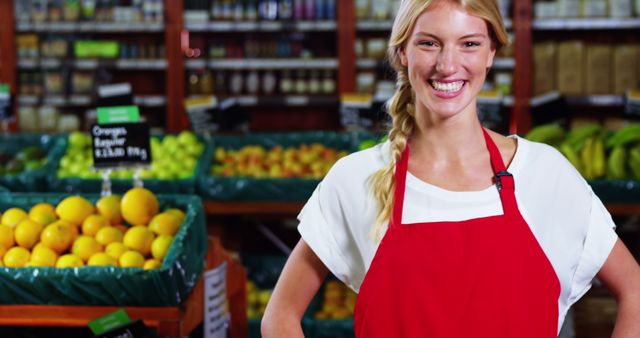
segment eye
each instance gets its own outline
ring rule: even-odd
[[[482,44],[480,42],[468,41],[469,42],[465,42],[464,45],[466,47],[478,47]]]
[[[423,46],[429,47],[433,47],[437,45],[435,41],[431,40],[423,40],[425,41],[420,41],[419,40],[418,45]]]

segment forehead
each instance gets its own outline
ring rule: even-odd
[[[421,13],[416,22],[413,31],[413,35],[419,32],[445,36],[456,35],[463,36],[471,34],[488,34],[487,24],[484,19],[473,15],[468,12],[458,3],[454,1],[442,0],[434,0],[425,11]]]

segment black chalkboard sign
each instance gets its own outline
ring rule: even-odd
[[[150,165],[151,161],[151,154],[149,140],[149,126],[145,123],[122,123],[120,124],[112,124],[102,125],[94,124],[91,128],[92,146],[92,150],[95,168],[114,168]]]

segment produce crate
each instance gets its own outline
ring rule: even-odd
[[[29,171],[24,171],[17,174],[0,174],[0,185],[11,191],[22,192],[42,192],[46,191],[46,176],[48,164],[54,161],[53,152],[57,137],[49,135],[27,134],[2,134],[0,137],[0,151],[10,154],[14,154],[26,147],[37,146],[46,154],[47,162],[42,168]]]
[[[207,159],[207,163],[198,184],[199,194],[205,199],[223,201],[305,201],[310,197],[320,180],[311,178],[260,178],[211,175],[212,157],[217,147],[236,150],[248,145],[259,145],[267,149],[277,146],[287,147],[305,144],[319,143],[329,147],[350,152],[357,151],[361,140],[370,138],[369,134],[362,132],[342,133],[317,131],[317,132],[273,133],[260,133],[238,136],[227,135],[214,137],[211,145],[212,151]]]
[[[605,203],[636,203],[640,202],[640,181],[634,180],[594,180],[589,182],[595,194]]]
[[[183,302],[197,282],[204,268],[207,242],[205,219],[201,201],[198,196],[186,195],[157,195],[161,210],[166,208],[175,207],[185,211],[186,216],[160,268],[149,270],[138,268],[130,268],[91,266],[76,268],[30,267],[16,268],[0,267],[0,303],[7,304],[100,305],[127,306],[175,306]],[[42,202],[56,204],[68,195],[47,193],[11,194],[0,194],[0,210],[5,210],[11,207],[20,207],[28,210],[32,205]],[[100,197],[96,195],[85,195],[93,204]]]
[[[56,143],[53,153],[53,160],[47,170],[47,177],[48,190],[54,192],[81,193],[96,193],[101,191],[102,187],[102,179],[93,178],[87,179],[77,177],[65,178],[57,178],[57,171],[60,160],[64,155],[67,149],[68,141],[66,138],[60,138]],[[208,160],[211,156],[211,150],[203,138],[199,140],[205,144],[205,149],[198,160],[193,177],[182,179],[161,180],[159,179],[143,179],[144,187],[158,193],[167,194],[196,194],[196,187],[197,177],[203,175],[205,168],[208,164]],[[111,189],[113,193],[121,194],[133,187],[133,179],[127,179],[111,178]]]
[[[354,338],[353,323],[353,319],[335,320],[318,320],[314,319],[313,314],[318,310],[321,305],[321,301],[320,296],[323,292],[324,284],[316,295],[312,300],[302,319],[302,327],[306,337],[311,338]],[[286,261],[286,256],[242,255],[241,260],[243,265],[247,270],[248,279],[252,281],[261,289],[271,289],[274,287]],[[261,337],[260,330],[260,319],[248,319],[249,333],[249,338],[257,338]]]

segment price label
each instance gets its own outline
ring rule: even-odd
[[[91,129],[92,143],[92,149],[95,168],[113,168],[143,166],[150,165],[151,161],[151,155],[149,141],[149,126],[144,123],[120,123],[103,125],[94,124]]]
[[[631,90],[626,93],[625,100],[625,113],[629,115],[640,116],[640,88],[635,90]]]
[[[118,327],[102,334],[95,336],[97,338],[150,338],[151,334],[150,330],[144,324],[143,320],[137,320]]]

